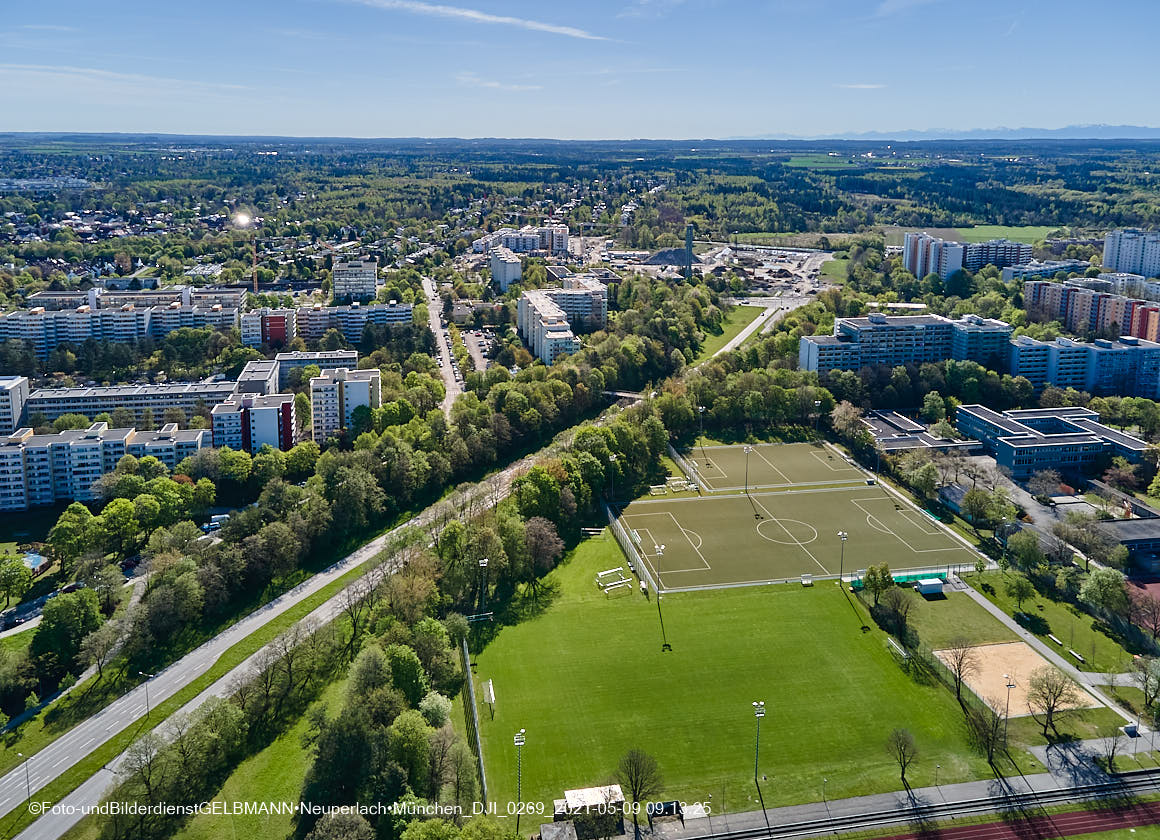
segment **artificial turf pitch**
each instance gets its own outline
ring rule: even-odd
[[[756,725],[751,702],[765,700],[759,768],[766,805],[819,800],[823,776],[829,779],[827,796],[837,798],[899,788],[898,771],[884,745],[894,727],[906,727],[914,734],[921,756],[907,777],[915,786],[932,783],[937,763],[944,783],[987,776],[987,765],[966,743],[960,709],[944,685],[916,683],[894,660],[886,640],[853,599],[832,583],[805,588],[799,584],[665,595],[662,603],[665,629],[674,650],[662,653],[657,604],[636,594],[608,600],[594,584],[593,575],[625,561],[608,533],[582,543],[546,580],[536,610],[526,594],[529,617],[502,628],[475,656],[475,685],[494,679],[495,713],[477,696],[490,795],[503,811],[516,794],[515,732],[526,729],[522,771],[523,799],[545,804],[546,818],[524,817],[522,827],[551,820],[551,802],[566,790],[612,781],[621,755],[636,746],[655,756],[666,780],[662,797],[704,802],[712,794],[714,814],[757,809],[753,778]]]
[[[862,483],[836,487],[715,495],[681,499],[645,499],[633,502],[620,514],[623,525],[637,538],[635,547],[663,591],[785,581],[806,574],[829,577],[843,572],[848,577],[869,566],[887,562],[893,571],[943,570],[951,566],[974,565],[975,554],[947,532],[927,514],[879,486]],[[839,530],[847,533],[844,561]]]

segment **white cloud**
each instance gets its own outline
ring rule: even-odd
[[[249,88],[242,85],[217,83],[124,73],[84,67],[0,63],[0,89],[33,97],[46,95],[67,96],[90,103],[123,104],[128,98],[153,100],[181,97],[220,97],[233,93],[238,95]]]
[[[535,20],[494,14],[466,8],[408,0],[350,0],[360,4],[381,9],[407,12],[413,14],[491,25],[502,25],[586,40],[608,40],[580,28],[547,23]]]
[[[850,83],[842,84],[835,84],[835,87],[852,90],[874,90],[886,88],[886,84],[872,83]]]
[[[507,83],[494,80],[483,79],[471,72],[463,72],[456,75],[457,81],[462,85],[473,87],[507,91],[525,91],[542,90],[542,85],[530,84]]]

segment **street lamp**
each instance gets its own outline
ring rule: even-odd
[[[752,705],[753,707],[756,720],[755,761],[754,770],[754,776],[755,786],[758,785],[758,764],[760,741],[760,728],[761,720],[765,715],[765,705],[764,701],[753,701]]]
[[[845,531],[839,531],[838,534],[841,542],[840,561],[840,566],[839,585],[844,587],[844,548],[849,534]]]
[[[516,833],[519,833],[520,812],[522,809],[520,805],[522,801],[522,748],[525,743],[525,730],[522,729],[514,735],[513,742],[517,749],[517,798],[516,821]]]
[[[1009,718],[1009,706],[1011,689],[1015,687],[1014,679],[1009,674],[1003,674],[1004,678],[1006,681],[1007,692],[1005,710],[1004,729],[1004,739],[1006,743]]]
[[[939,781],[939,772],[941,769],[941,764],[936,764],[935,786],[938,787]]]
[[[672,647],[667,641],[667,636],[663,620],[663,613],[661,607],[662,594],[661,581],[661,559],[666,545],[661,544],[654,544],[654,551],[657,558],[657,584],[656,591],[657,597],[658,617],[662,633],[662,652],[671,651]]]
[[[826,786],[828,782],[828,778],[823,777],[823,802],[827,802],[826,790]]]
[[[27,802],[30,802],[31,798],[31,789],[29,769],[30,756],[26,757],[23,753],[18,752],[17,754],[19,758],[24,759],[23,763],[24,765],[26,780]]]
[[[142,672],[138,671],[138,675],[146,677],[146,680],[144,684],[146,699],[146,718],[150,715],[149,683],[149,679],[155,677],[155,674]]]
[[[746,457],[745,462],[745,494],[748,495],[748,477],[749,455],[753,451],[753,447],[745,444],[744,451]]]
[[[485,557],[479,560],[479,567],[481,571],[482,587],[481,585],[480,611],[483,612],[486,602],[487,576],[487,571],[489,559]]]

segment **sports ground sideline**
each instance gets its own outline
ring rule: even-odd
[[[696,448],[686,458],[704,485],[716,491],[695,498],[650,498],[633,501],[619,517],[654,583],[664,592],[751,585],[798,579],[803,575],[852,577],[869,566],[886,562],[896,572],[927,570],[935,573],[973,566],[976,554],[927,513],[880,485],[830,447],[812,444],[761,445],[746,452],[738,446]],[[739,470],[748,474],[748,482],[732,489]]]

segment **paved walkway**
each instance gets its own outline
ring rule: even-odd
[[[1099,686],[1104,684],[1098,681],[1108,675],[1080,671],[1044,642],[1021,626],[1009,615],[972,587],[968,586],[962,591],[1011,630],[1021,640],[1025,642],[1050,662],[1072,678],[1088,693],[1101,703],[1109,707],[1129,723],[1136,723],[1136,718],[1125,711],[1109,698]]]

